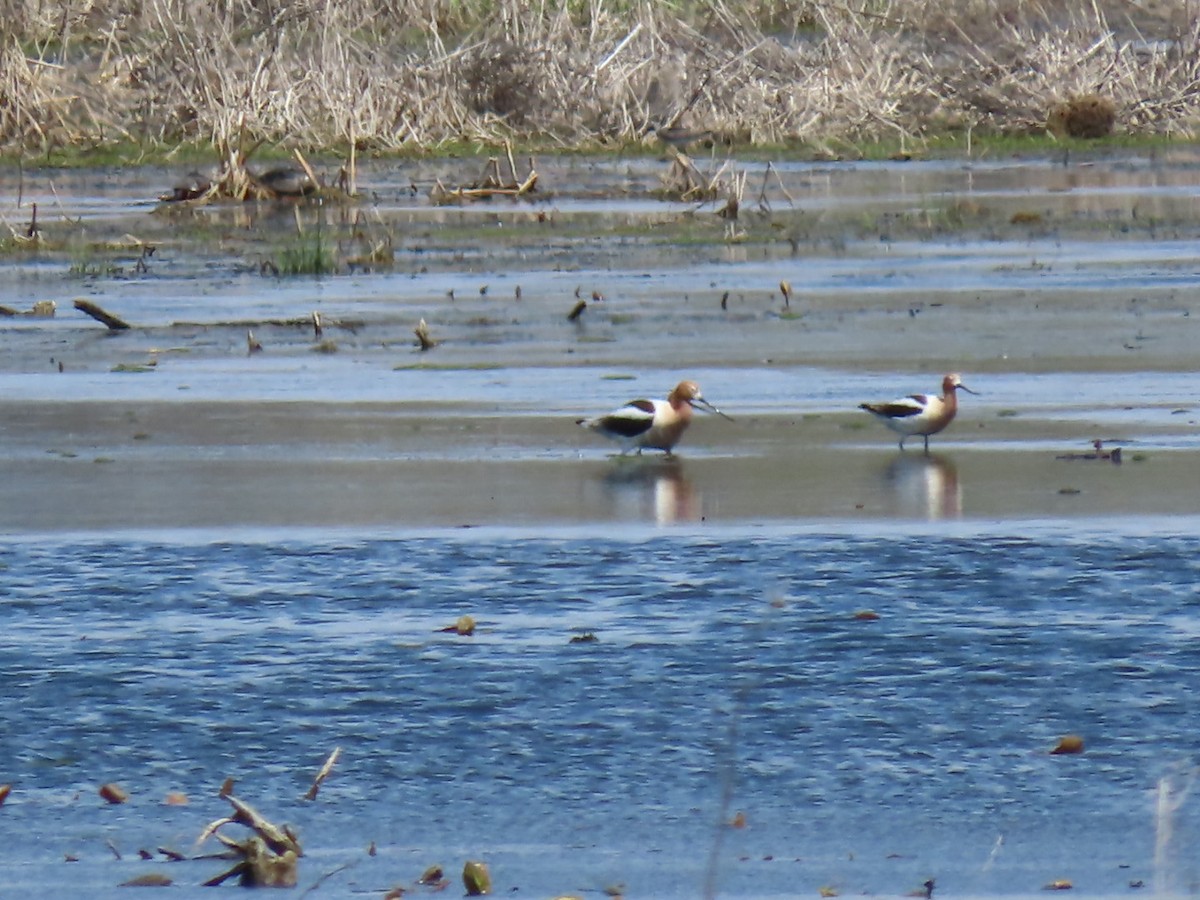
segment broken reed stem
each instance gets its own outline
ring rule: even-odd
[[[102,323],[112,332],[128,330],[131,326],[121,318],[108,312],[96,304],[79,298],[74,303],[75,308]]]
[[[305,795],[305,799],[311,801],[316,799],[321,785],[328,777],[331,773],[341,753],[341,747],[335,747],[319,771],[311,786]]]

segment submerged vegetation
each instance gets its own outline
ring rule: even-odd
[[[881,0],[869,3],[720,0],[712,4],[653,0],[390,0],[206,4],[190,0],[95,0],[72,4],[9,0],[0,48],[0,151],[19,158],[54,158],[73,149],[96,161],[195,154],[197,148],[273,146],[341,153],[446,152],[447,148],[513,142],[559,149],[598,147],[647,139],[656,124],[704,128],[715,143],[806,146],[821,154],[841,155],[852,144],[893,141],[910,150],[947,135],[1040,134],[1050,127],[1077,134],[1192,135],[1200,113],[1200,9],[1193,3],[1023,0]]]

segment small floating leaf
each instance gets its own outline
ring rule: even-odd
[[[1082,736],[1075,734],[1069,734],[1061,737],[1057,745],[1050,752],[1054,755],[1076,754],[1084,752],[1084,742]]]
[[[882,617],[878,613],[872,610],[859,610],[854,613],[854,619],[861,621],[873,621],[878,620]]]
[[[128,793],[118,785],[114,783],[106,783],[99,788],[99,795],[107,802],[111,804],[121,804],[126,802],[129,797]]]
[[[479,896],[489,894],[491,890],[491,880],[486,864],[479,861],[467,861],[464,865],[462,875],[464,886],[468,896]]]
[[[178,806],[187,805],[189,801],[187,795],[182,792],[174,791],[167,793],[164,799],[164,804],[171,806]]]
[[[1057,879],[1044,885],[1043,889],[1052,891],[1061,890],[1068,890],[1073,888],[1073,884],[1068,879]]]
[[[0,784],[0,805],[4,805],[3,804],[10,794],[12,788],[11,784]]]
[[[444,879],[444,873],[441,865],[432,865],[424,871],[418,880],[418,884],[427,885],[436,884],[440,882]]]
[[[819,895],[824,898],[831,898],[839,896],[839,892],[836,888],[829,886],[820,886],[818,890]]]
[[[744,811],[738,811],[729,823],[730,827],[736,829],[742,829],[746,827],[747,823],[747,819]]]
[[[463,615],[458,618],[454,624],[438,629],[439,632],[446,633],[454,633],[463,636],[468,636],[472,635],[475,629],[475,621],[471,615]]]

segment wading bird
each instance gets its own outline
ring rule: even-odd
[[[684,152],[688,146],[694,143],[710,140],[712,136],[711,131],[674,126],[661,126],[653,129],[656,136],[662,143],[673,148],[677,151]]]
[[[905,438],[918,434],[924,438],[925,453],[929,452],[929,436],[943,430],[954,419],[957,412],[957,400],[956,391],[960,389],[973,394],[977,393],[962,384],[959,374],[946,374],[942,380],[942,396],[918,394],[883,403],[862,403],[860,408],[869,412],[883,422],[888,428],[901,435],[899,446],[903,451]]]
[[[697,383],[693,381],[681,381],[665,400],[636,399],[605,415],[590,419],[579,419],[576,423],[622,444],[621,456],[636,448],[639,455],[643,449],[663,450],[668,457],[691,422],[695,406],[733,421],[704,399]]]

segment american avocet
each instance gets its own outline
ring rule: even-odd
[[[862,403],[859,407],[875,415],[888,427],[900,435],[900,449],[904,450],[904,441],[908,436],[919,435],[924,438],[925,453],[928,453],[928,440],[930,435],[940,432],[954,419],[957,412],[956,390],[960,389],[973,394],[977,393],[962,384],[958,374],[948,374],[943,377],[941,397],[918,394],[883,403]]]
[[[681,381],[665,400],[636,399],[605,415],[590,419],[577,420],[578,424],[622,444],[622,455],[636,447],[639,455],[643,449],[658,449],[669,455],[690,423],[696,406],[732,420],[703,398],[698,383],[691,381]]]

